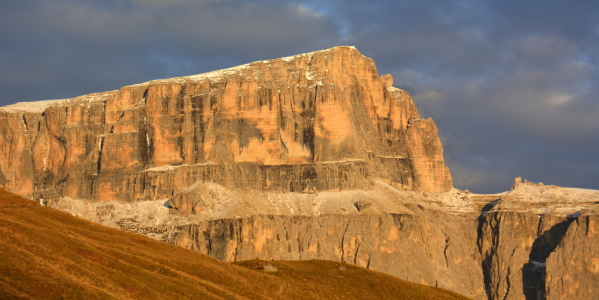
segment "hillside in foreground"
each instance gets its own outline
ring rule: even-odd
[[[266,273],[255,268],[261,261],[250,261],[233,264],[220,261],[199,253],[135,234],[105,227],[51,208],[43,207],[32,201],[0,189],[0,299],[209,299],[213,298],[224,299],[407,299],[468,299],[457,294],[437,288],[407,282],[394,277],[362,268],[337,262],[325,261],[279,261],[271,262],[279,271]]]

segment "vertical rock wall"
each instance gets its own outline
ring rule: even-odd
[[[398,187],[444,193],[452,188],[451,176],[443,161],[443,152],[433,120],[421,120],[410,95],[392,86],[393,80],[390,75],[379,76],[374,62],[351,47],[337,47],[331,49],[279,59],[257,62],[233,68],[192,76],[153,81],[108,92],[83,96],[72,99],[18,104],[0,108],[0,182],[8,190],[43,201],[66,197],[103,201],[133,201],[165,198],[198,181],[215,181],[229,188],[240,187],[260,189],[279,188],[291,191],[339,190],[367,187],[370,179],[382,179]]]

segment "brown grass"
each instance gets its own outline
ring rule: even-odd
[[[60,211],[40,206],[36,203],[0,189],[0,299],[468,299],[462,296],[440,289],[414,284],[380,273],[349,265],[330,261],[272,262],[280,270],[275,273],[265,273],[252,268],[258,261],[241,262],[234,264],[222,262],[193,251],[150,239],[146,237],[109,228],[77,218]]]

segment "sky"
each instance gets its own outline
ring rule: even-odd
[[[421,115],[435,119],[445,150],[445,158],[453,177],[455,187],[478,193],[494,193],[509,190],[516,177],[558,186],[599,189],[599,1],[511,0],[418,1],[346,0],[313,1],[237,0],[2,0],[0,15],[0,106],[26,101],[70,98],[85,94],[118,89],[123,86],[157,79],[197,74],[256,61],[294,55],[340,45],[351,45],[376,62],[379,74],[393,74],[395,86],[406,90],[412,95]]]

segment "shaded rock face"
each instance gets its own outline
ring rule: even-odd
[[[351,47],[335,48],[286,58],[257,62],[229,69],[199,75],[162,80],[124,87],[119,90],[64,100],[12,105],[0,109],[0,179],[7,190],[46,201],[64,197],[105,201],[131,201],[164,199],[197,182],[214,182],[229,188],[272,189],[306,192],[368,188],[371,178],[382,179],[398,187],[434,192],[449,191],[452,187],[451,176],[443,161],[443,152],[434,121],[421,119],[411,98],[406,92],[393,87],[391,75],[379,76],[373,61]]]

